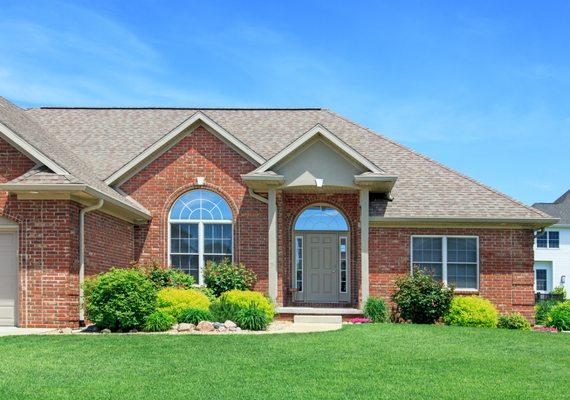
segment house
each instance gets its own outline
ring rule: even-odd
[[[453,170],[326,109],[120,108],[35,108],[24,110],[1,98],[0,103],[0,224],[1,324],[31,327],[77,326],[83,320],[81,284],[85,277],[134,261],[145,262],[155,260],[193,275],[200,284],[205,262],[228,257],[253,269],[259,278],[256,289],[268,293],[283,315],[305,313],[358,314],[368,296],[391,296],[396,278],[409,272],[413,264],[429,270],[445,282],[455,285],[458,294],[479,294],[493,301],[503,312],[519,311],[531,319],[533,312],[533,232],[558,221],[541,211],[527,206]]]
[[[559,219],[558,223],[546,229],[545,231],[538,234],[535,243],[535,291],[541,293],[548,293],[558,286],[564,286],[569,293],[570,291],[570,190],[569,190],[552,203],[536,203],[532,206]]]

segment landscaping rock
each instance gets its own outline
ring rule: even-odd
[[[62,334],[72,334],[73,332],[72,328],[61,328],[63,329],[59,329],[58,332]]]
[[[178,330],[179,326],[179,324],[173,324],[171,328],[171,330]]]
[[[226,332],[227,330],[227,328],[223,325],[221,325],[218,329],[217,327],[217,331],[220,332]]]
[[[223,325],[228,329],[235,328],[237,327],[237,324],[234,322],[230,320],[226,320]]]
[[[212,323],[208,321],[203,321],[199,322],[196,328],[197,331],[205,332],[209,332],[214,330],[214,327]]]
[[[138,333],[138,330],[136,329],[132,329],[128,332],[132,334],[133,333]]]
[[[240,332],[241,330],[241,328],[236,326],[232,327],[227,329],[231,332]]]
[[[99,332],[99,328],[95,325],[88,325],[90,326],[87,326],[81,331],[87,333],[92,333]]]
[[[181,323],[179,324],[178,325],[178,329],[177,329],[179,332],[192,331],[196,328],[196,326],[190,323]]]
[[[224,327],[224,324],[219,322],[213,322],[214,329],[218,330],[222,327]]]
[[[107,328],[104,329],[100,331],[102,334],[106,334],[111,333],[111,330]]]

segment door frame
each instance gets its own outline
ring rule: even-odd
[[[20,259],[20,251],[19,246],[20,242],[19,233],[19,228],[18,224],[4,217],[0,217],[0,233],[8,233],[14,235],[15,243],[15,250],[16,286],[16,294],[14,304],[14,326],[19,326],[20,318],[20,308],[21,282]]]
[[[303,231],[293,230],[291,244],[291,283],[291,288],[297,288],[296,275],[297,238],[302,238],[302,275],[303,281],[302,288],[307,287],[307,270],[305,266],[306,255],[305,252],[307,248],[305,244],[307,235],[315,235],[324,234],[328,235],[333,234],[337,236],[337,248],[338,270],[338,277],[339,281],[338,288],[338,300],[329,304],[343,304],[351,302],[351,286],[352,288],[351,275],[350,230],[346,231],[313,231]],[[346,292],[341,292],[341,254],[340,249],[342,237],[346,240],[345,252],[346,266]],[[314,302],[304,297],[304,290],[299,291],[293,291],[292,298],[293,302],[311,303],[319,304],[323,302]]]

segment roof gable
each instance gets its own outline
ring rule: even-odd
[[[257,164],[263,163],[265,159],[254,151],[244,143],[203,113],[199,111],[189,117],[149,147],[107,178],[104,182],[110,185],[116,185],[123,182],[150,162],[158,157],[196,129],[200,125],[204,126],[210,133],[212,133],[250,160]]]

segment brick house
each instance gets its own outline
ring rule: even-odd
[[[201,270],[207,261],[228,257],[253,269],[259,277],[256,289],[267,293],[276,303],[281,314],[317,313],[357,315],[367,296],[391,296],[395,278],[409,272],[413,264],[429,270],[444,281],[456,285],[458,293],[480,294],[494,302],[502,312],[516,310],[532,319],[533,295],[533,231],[554,224],[556,220],[325,109],[51,108],[21,109],[0,97],[0,324],[30,327],[77,326],[83,318],[80,287],[84,277],[135,261],[155,261],[187,272],[202,282]]]

